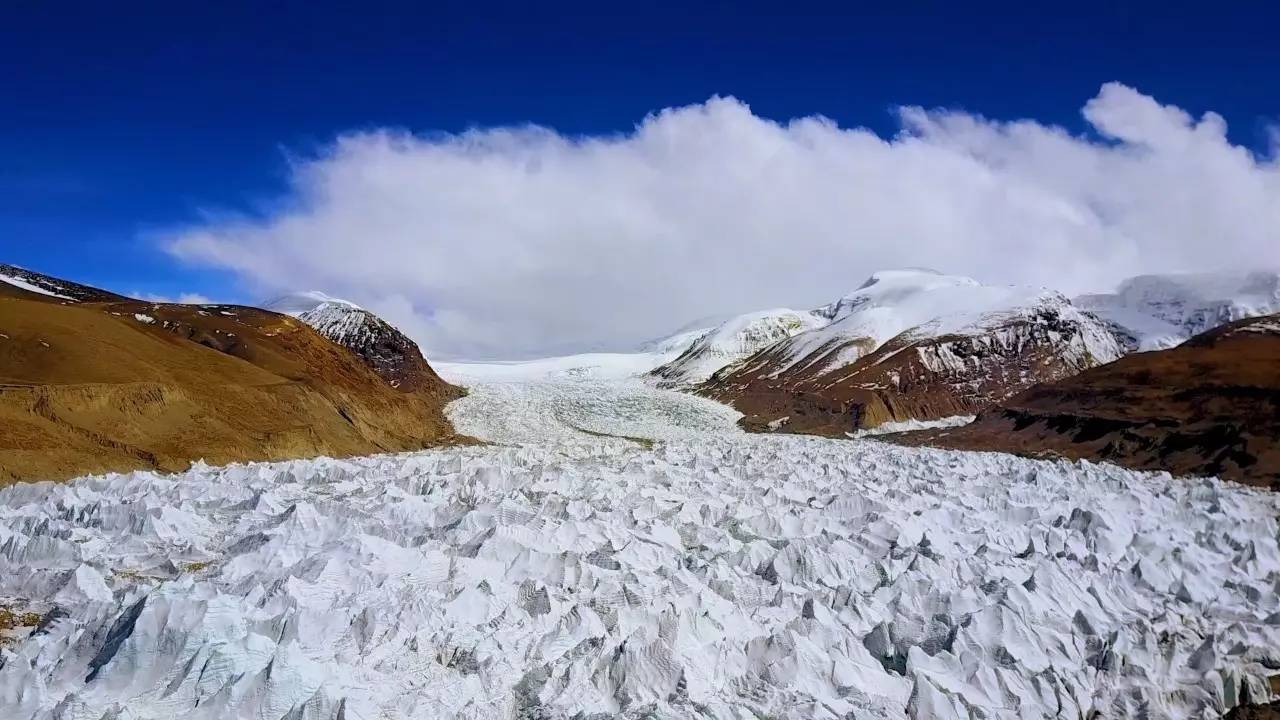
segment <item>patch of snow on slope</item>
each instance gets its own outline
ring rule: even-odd
[[[931,420],[914,420],[887,422],[870,429],[861,429],[847,435],[853,438],[861,438],[893,433],[921,430],[959,427],[971,423],[975,419],[975,415],[959,415]]]
[[[1243,695],[1266,698],[1265,677],[1279,662],[1280,496],[1210,480],[1188,481],[1087,463],[1042,462],[995,454],[912,449],[870,442],[715,434],[643,446],[609,440],[517,447],[470,447],[392,456],[195,468],[174,477],[145,472],[9,487],[0,492],[0,603],[43,619],[0,651],[0,702],[6,718],[307,718],[685,717],[887,718],[1215,716]]]
[[[1256,322],[1254,322],[1239,329],[1240,332],[1246,332],[1264,334],[1280,334],[1280,316]]]
[[[55,292],[52,289],[33,284],[19,277],[4,274],[0,274],[0,281],[27,291],[61,299],[72,300],[74,299],[66,295]]]
[[[1263,271],[1246,274],[1211,273],[1154,275],[1138,276],[1125,281],[1116,293],[1084,295],[1075,299],[1076,304],[1115,325],[1128,337],[1135,349],[1142,351],[1168,348],[1179,344],[1192,336],[1232,321],[1280,312],[1280,273]]]

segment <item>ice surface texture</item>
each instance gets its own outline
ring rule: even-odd
[[[598,713],[643,717],[1081,717],[1098,708],[1107,717],[1210,717],[1248,692],[1264,698],[1263,677],[1280,663],[1278,497],[1210,480],[1188,481],[1100,466],[792,437],[709,436],[660,443],[652,449],[616,440],[452,449],[405,455],[195,469],[174,478],[145,473],[11,487],[0,493],[0,602],[45,616],[39,627],[0,649],[0,717],[11,718],[290,718],[559,717]]]

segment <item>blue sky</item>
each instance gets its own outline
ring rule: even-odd
[[[1226,118],[1232,142],[1265,154],[1268,128],[1280,115],[1275,73],[1280,63],[1274,32],[1280,12],[1262,3],[1219,3],[1192,11],[1171,11],[1159,4],[1070,5],[1061,13],[1043,14],[1027,3],[968,8],[958,3],[921,4],[911,9],[846,3],[795,10],[782,3],[640,4],[619,11],[602,4],[543,7],[538,4],[410,3],[403,4],[243,3],[197,9],[194,3],[131,4],[31,2],[10,4],[0,27],[0,260],[123,291],[250,300],[254,291],[228,271],[182,263],[156,245],[170,228],[198,223],[205,212],[269,213],[288,187],[287,152],[307,156],[344,131],[390,127],[422,133],[535,122],[569,135],[626,133],[652,111],[731,94],[760,117],[781,120],[820,113],[846,127],[864,126],[888,137],[900,128],[893,109],[901,105],[955,108],[997,119],[1031,118],[1086,133],[1080,107],[1104,82],[1117,80],[1196,116],[1210,109]]]

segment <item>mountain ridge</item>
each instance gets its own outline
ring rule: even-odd
[[[330,340],[351,350],[393,387],[408,392],[423,389],[433,390],[446,385],[430,366],[416,343],[398,329],[375,314],[349,301],[331,297],[319,291],[308,291],[284,296],[265,304],[264,308],[296,317]]]
[[[919,269],[877,271],[851,293],[809,313],[816,322],[715,371],[693,391],[732,405],[744,413],[743,426],[758,431],[814,432],[837,436],[885,423],[973,414],[986,404],[1044,379],[1054,379],[1120,356],[1123,350],[1100,320],[1078,310],[1062,294],[1042,288],[983,285],[972,278]]]
[[[143,302],[24,270],[18,282],[0,281],[0,481],[61,479],[98,472],[144,469],[180,471],[201,458],[213,463],[328,455],[341,456],[414,449],[457,440],[442,411],[444,403],[461,391],[440,381],[438,387],[404,391],[392,387],[352,351],[324,337],[297,319],[252,307],[228,305],[190,305]]]

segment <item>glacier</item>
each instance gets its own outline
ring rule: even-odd
[[[177,476],[138,471],[0,489],[0,615],[15,618],[0,634],[0,717],[59,720],[248,718],[304,720],[575,717],[864,718],[1216,717],[1245,698],[1267,699],[1267,678],[1280,670],[1280,496],[1212,479],[1177,478],[1098,464],[900,447],[876,440],[744,435],[729,408],[630,379],[557,372],[553,381],[506,365],[448,409],[457,427],[492,444],[370,457],[195,467]]]

